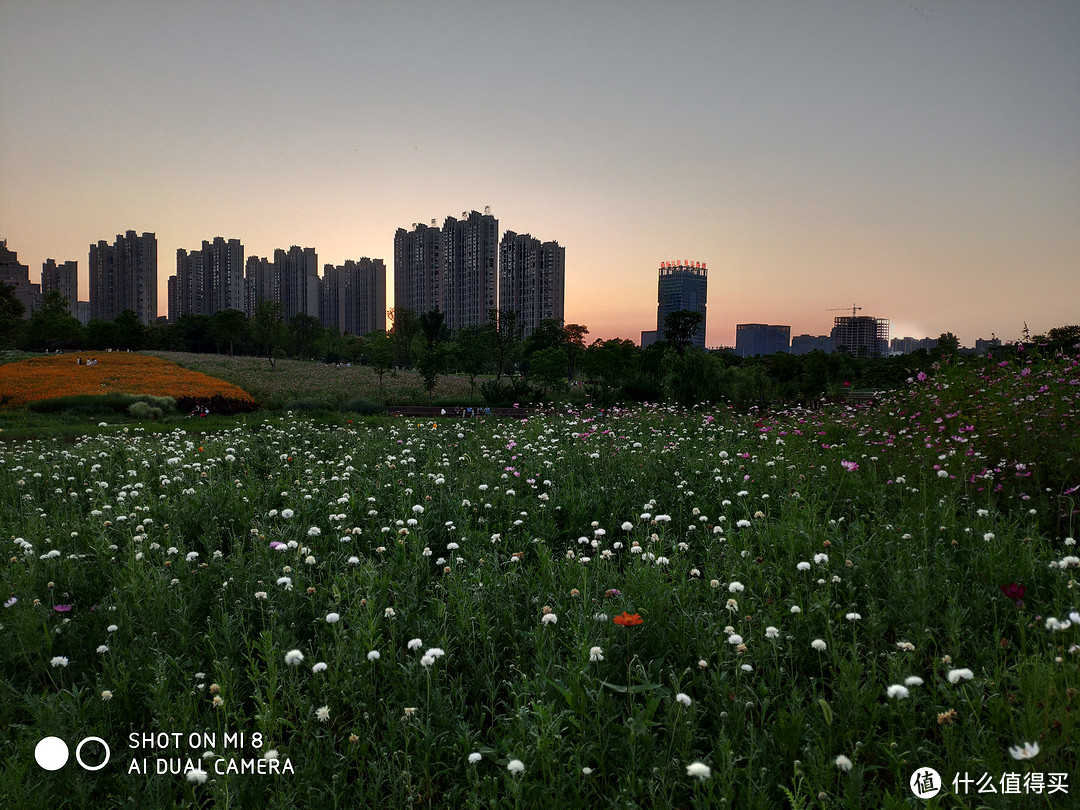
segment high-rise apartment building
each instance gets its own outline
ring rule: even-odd
[[[658,297],[657,332],[660,337],[664,335],[666,317],[674,312],[685,310],[699,312],[702,316],[700,325],[692,340],[692,344],[703,349],[705,345],[707,289],[707,271],[705,263],[681,260],[676,262],[663,262],[659,268]]]
[[[169,309],[169,317],[173,320],[184,314],[211,315],[230,308],[246,312],[246,290],[244,281],[244,247],[238,239],[215,237],[212,242],[204,240],[200,249],[189,251],[177,249],[176,297],[177,310]]]
[[[323,326],[339,329],[343,333],[358,335],[386,329],[386,269],[383,260],[366,258],[356,261],[348,260],[341,266],[325,265],[320,282],[321,301],[320,308]]]
[[[16,297],[25,307],[23,314],[23,318],[29,318],[32,312],[41,306],[42,299],[41,288],[39,284],[31,283],[29,279],[29,267],[20,263],[16,252],[7,248],[7,240],[3,238],[0,242],[0,283],[14,287]]]
[[[154,233],[145,232],[141,236],[130,230],[118,236],[112,246],[103,240],[90,246],[89,259],[91,319],[112,320],[125,310],[133,310],[141,322],[148,324],[157,320],[157,241]]]
[[[70,314],[77,318],[78,308],[78,261],[67,261],[61,264],[50,258],[43,262],[42,271],[41,291],[43,295],[52,290],[56,290],[62,293],[68,302]]]
[[[779,352],[790,352],[790,326],[784,325],[750,324],[736,324],[736,335],[735,354],[742,357],[749,357],[759,355],[769,355]]]
[[[302,313],[319,319],[319,284],[317,255],[314,248],[303,248],[293,245],[288,250],[276,249],[274,255],[274,273],[277,280],[279,299],[282,304],[285,321],[288,322],[294,315]]]
[[[833,351],[843,351],[859,357],[884,357],[889,355],[890,321],[869,316],[852,316],[836,316],[831,336],[833,343]]]
[[[529,234],[518,234],[512,231],[506,231],[501,241],[499,255],[498,310],[503,313],[516,311],[525,336],[530,335],[543,320],[552,319],[562,323],[564,318],[565,280],[565,248],[553,241],[543,243]]]
[[[485,209],[485,214],[474,211],[462,214],[462,220],[447,216],[441,230],[441,276],[439,280],[439,307],[445,316],[445,325],[453,332],[469,326],[486,325],[489,321],[488,313],[497,307],[498,220]]]
[[[440,300],[441,256],[441,230],[435,225],[435,220],[431,220],[431,225],[415,224],[410,232],[401,227],[395,232],[394,253],[394,309],[399,310],[409,309],[418,314],[442,309]]]
[[[246,261],[245,274],[245,310],[249,317],[253,315],[259,302],[266,300],[275,301],[280,300],[278,288],[278,280],[275,274],[275,265],[271,260],[265,257],[249,256]]]

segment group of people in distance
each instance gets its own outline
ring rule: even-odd
[[[99,361],[95,358],[89,358],[85,361],[85,365],[97,365]],[[76,361],[76,365],[84,365],[83,361],[81,356],[77,356]]]

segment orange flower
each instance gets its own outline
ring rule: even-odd
[[[615,624],[622,626],[634,626],[643,624],[643,620],[638,613],[630,614],[625,611],[619,616],[615,616],[613,620]]]

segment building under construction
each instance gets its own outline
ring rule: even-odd
[[[843,352],[859,357],[884,357],[889,355],[890,321],[870,316],[850,316],[836,316],[831,334],[833,352]]]

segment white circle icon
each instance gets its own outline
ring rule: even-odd
[[[108,763],[111,757],[111,750],[106,741],[99,737],[91,736],[81,740],[76,749],[75,756],[76,760],[81,767],[88,771],[96,771],[105,767]],[[92,766],[85,763],[81,756],[83,747],[88,742],[98,742],[104,749],[104,759],[100,764]]]
[[[936,770],[927,767],[917,769],[912,775],[909,781],[910,788],[916,797],[923,799],[928,799],[938,795],[942,788],[942,779]]]
[[[69,750],[65,740],[55,736],[49,736],[40,740],[35,747],[35,759],[41,768],[48,771],[57,771],[65,765],[69,758]]]

